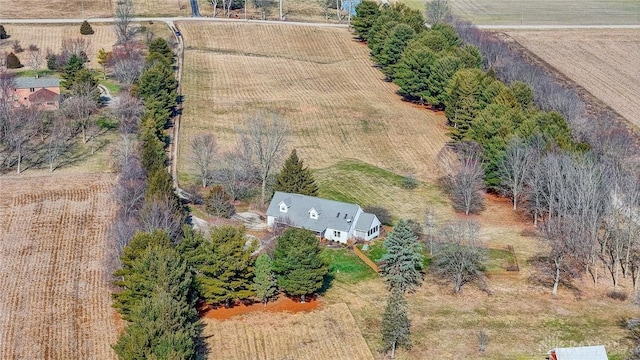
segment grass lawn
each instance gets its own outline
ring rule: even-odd
[[[354,253],[347,249],[338,249],[324,248],[320,255],[329,265],[329,274],[333,277],[333,281],[336,281],[348,284],[354,284],[360,281],[375,278],[378,276],[375,272],[354,254]]]
[[[35,77],[35,71],[31,69],[25,69],[23,70],[18,71],[14,74],[18,77]],[[39,76],[42,77],[51,76],[55,74],[55,72],[51,70],[45,69],[46,70],[42,70],[38,71]]]
[[[121,89],[121,85],[116,82],[115,80],[111,79],[102,79],[102,77],[100,77],[99,83],[107,88],[111,94],[113,96],[117,95],[120,91]],[[101,73],[100,76],[102,76]]]

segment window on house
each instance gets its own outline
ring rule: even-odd
[[[334,230],[334,237],[339,237],[337,238],[341,237],[341,232],[336,230]]]
[[[310,218],[313,219],[317,219],[318,217],[318,213],[314,211],[311,211],[310,214]]]
[[[48,102],[45,104],[50,105],[54,105],[54,103],[52,102]]]
[[[35,88],[30,88],[30,92],[34,92],[35,90]]]
[[[280,205],[280,212],[285,212],[285,213],[287,212],[287,208],[286,203],[285,205],[284,203]]]
[[[337,218],[341,217],[340,216],[340,213],[337,213],[336,219]]]
[[[344,215],[344,219],[347,219],[348,214],[345,213]]]

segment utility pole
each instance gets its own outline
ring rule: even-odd
[[[284,20],[283,19],[283,0],[280,0],[279,3],[279,13],[280,21]]]
[[[247,19],[247,0],[245,0],[244,3],[244,18],[246,22]]]

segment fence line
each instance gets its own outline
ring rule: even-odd
[[[376,263],[375,263],[361,251],[358,247],[354,246],[353,245],[352,249],[355,254],[362,260],[372,269],[377,273],[380,271]]]

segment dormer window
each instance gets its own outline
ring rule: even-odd
[[[318,219],[318,213],[313,207],[309,212],[310,218],[313,219]]]
[[[288,205],[287,207],[286,203],[282,202],[279,204],[279,208],[280,212],[287,213],[288,211]]]

